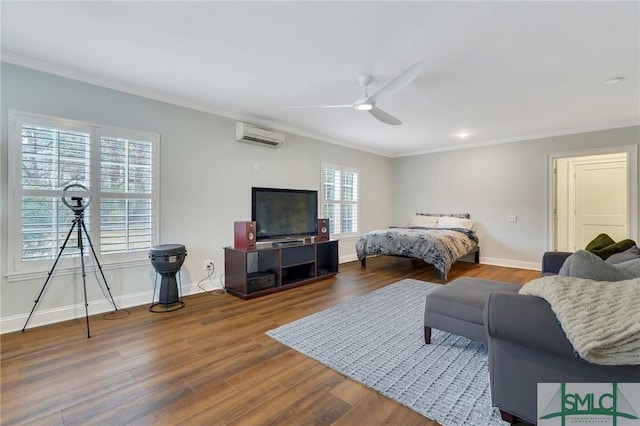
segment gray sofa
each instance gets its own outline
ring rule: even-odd
[[[505,421],[512,423],[519,419],[532,423],[537,423],[537,383],[555,383],[640,382],[640,366],[605,366],[590,363],[575,356],[573,348],[565,335],[548,303],[542,298],[518,294],[496,292],[489,295],[484,309],[484,322],[487,333],[492,404],[499,408]],[[543,274],[557,273],[570,253],[554,253],[545,253],[543,260]]]
[[[558,274],[565,261],[573,252],[557,252],[544,252],[542,259],[542,275],[554,274]]]

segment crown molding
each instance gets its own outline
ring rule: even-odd
[[[74,80],[133,95],[203,112],[238,121],[242,121],[300,136],[356,150],[390,158],[392,157],[389,153],[365,148],[357,144],[331,138],[325,135],[310,132],[276,122],[241,114],[236,114],[216,109],[204,104],[195,103],[187,99],[170,95],[142,87],[103,78],[99,76],[38,60],[6,52],[0,52],[0,61]]]
[[[602,126],[597,126],[582,128],[577,128],[557,130],[546,132],[525,135],[517,137],[492,140],[474,143],[470,143],[453,146],[442,147],[426,150],[416,151],[405,154],[400,154],[391,158],[398,158],[442,152],[476,148],[502,144],[522,142],[527,141],[553,137],[562,136],[599,131],[609,130],[628,127],[640,126],[640,120],[629,120],[631,121],[620,122],[612,125]]]
[[[247,122],[303,137],[317,140],[339,146],[388,158],[399,158],[466,149],[470,149],[502,144],[520,142],[545,138],[613,129],[640,125],[640,120],[622,122],[612,125],[581,128],[561,129],[509,138],[489,140],[452,146],[442,146],[430,149],[395,154],[387,151],[372,150],[351,142],[335,139],[327,136],[285,125],[280,123],[241,114],[235,114],[213,108],[208,105],[195,103],[187,99],[174,96],[133,85],[106,79],[99,76],[6,52],[0,52],[0,61],[20,66],[125,93],[203,112],[234,120]]]

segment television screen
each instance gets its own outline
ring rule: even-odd
[[[302,190],[252,187],[252,220],[256,222],[257,240],[264,240],[283,239],[293,237],[311,236],[316,234],[318,213],[318,192],[313,190]]]

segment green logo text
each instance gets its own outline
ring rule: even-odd
[[[637,421],[638,417],[626,398],[619,389],[616,383],[612,383],[612,391],[599,393],[589,392],[567,392],[565,383],[561,383],[560,387],[546,407],[539,420],[549,419],[559,417],[563,426],[565,425],[566,418],[572,416],[610,416],[614,426],[617,426],[617,418],[635,419]]]

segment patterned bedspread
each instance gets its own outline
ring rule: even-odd
[[[408,228],[397,227],[368,232],[362,235],[356,244],[357,255],[359,260],[375,254],[405,256],[424,260],[427,264],[432,264],[445,280],[448,272],[455,261],[473,251],[478,245],[478,237],[474,231],[460,228],[451,229],[447,228],[420,228],[412,227]]]

